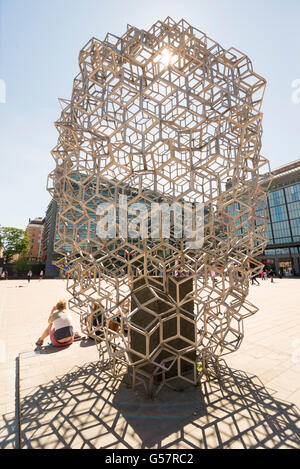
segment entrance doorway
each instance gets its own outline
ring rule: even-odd
[[[293,269],[292,262],[290,261],[282,261],[280,262],[279,263],[280,271],[281,271],[283,276],[286,277],[292,277],[293,275]]]

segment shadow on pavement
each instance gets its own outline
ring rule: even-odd
[[[52,345],[48,344],[47,345],[41,346],[37,346],[34,350],[34,352],[42,355],[46,355],[50,354],[57,353],[70,348],[73,344],[67,346],[61,347],[56,347]],[[94,340],[86,338],[82,338],[79,340],[74,341],[80,343],[80,347],[85,348],[93,346],[97,346]]]
[[[121,380],[113,379],[96,363],[87,364],[72,371],[59,379],[34,389],[21,402],[21,435],[23,448],[85,448],[166,448],[300,448],[300,442],[298,409],[292,404],[275,399],[256,376],[232,369],[222,362],[222,379],[202,383],[201,387],[192,387],[181,393],[164,388],[155,400],[148,400],[141,392],[128,389],[125,378]]]
[[[5,449],[19,449],[18,442],[18,427],[16,418],[14,412],[12,412],[7,414],[0,417],[0,450]]]
[[[86,338],[85,338],[80,341],[80,347],[84,348],[94,346],[96,346],[96,343],[94,339]]]
[[[34,350],[37,352],[42,355],[47,355],[51,354],[58,353],[71,347],[72,346],[60,347],[55,347],[51,345],[47,345],[47,346],[38,347]]]

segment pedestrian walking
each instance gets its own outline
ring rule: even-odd
[[[211,270],[211,276],[213,287],[215,286],[215,281],[216,281],[215,277],[216,273],[215,271]]]
[[[272,270],[271,269],[269,276],[270,274],[271,282],[272,283],[274,283],[275,272]]]
[[[39,275],[39,279],[42,280],[44,275],[44,271],[42,270],[41,270]]]
[[[252,284],[253,286],[255,281],[256,285],[260,286],[260,284],[258,280],[258,275],[254,275],[251,280],[252,280]]]
[[[29,284],[32,277],[32,271],[30,270],[27,275],[27,278]]]

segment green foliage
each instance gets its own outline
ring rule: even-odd
[[[26,257],[21,257],[20,259],[13,264],[13,271],[18,274],[22,274],[26,273],[30,270],[32,270],[32,265]]]
[[[2,227],[0,230],[0,246],[3,250],[3,254],[5,263],[9,263],[14,255],[19,254],[25,254],[29,251],[30,243],[28,234],[23,230],[11,227]]]

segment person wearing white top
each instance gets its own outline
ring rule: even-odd
[[[65,346],[69,345],[73,342],[75,337],[71,312],[67,310],[67,305],[65,300],[61,300],[52,308],[51,313],[48,320],[49,325],[42,335],[35,344],[42,347],[44,339],[50,335],[51,341],[53,346]]]

